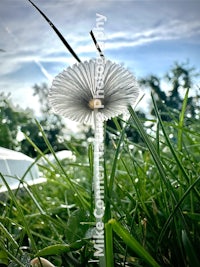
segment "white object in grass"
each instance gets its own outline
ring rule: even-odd
[[[52,264],[52,263],[45,259],[41,257],[39,258],[35,258],[32,260],[31,261],[31,267],[54,267],[56,266]]]
[[[11,189],[13,190],[18,188],[20,184],[20,181],[23,177],[23,179],[27,184],[31,185],[40,183],[46,181],[46,179],[40,177],[38,168],[36,164],[34,164],[34,159],[33,159],[22,153],[5,148],[1,147],[0,148],[0,172],[3,176]],[[1,178],[0,179],[0,192],[4,192],[8,190]]]

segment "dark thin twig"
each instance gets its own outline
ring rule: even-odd
[[[78,62],[82,62],[81,61],[79,58],[68,43],[63,36],[59,31],[54,25],[42,11],[30,0],[28,0],[39,12],[45,19],[52,28],[56,33],[65,46],[68,50],[74,57]]]
[[[105,58],[103,53],[102,50],[101,50],[99,45],[92,31],[90,31],[90,34],[97,49],[100,55],[103,59]]]

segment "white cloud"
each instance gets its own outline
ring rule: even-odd
[[[187,22],[179,20],[173,20],[159,26],[155,28],[147,28],[142,31],[134,33],[127,31],[120,32],[108,34],[108,37],[106,41],[106,49],[116,49],[126,47],[130,47],[137,46],[152,42],[179,39],[185,39],[189,38],[194,37],[200,33],[200,21],[193,21]]]

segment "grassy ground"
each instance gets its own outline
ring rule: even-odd
[[[134,111],[130,109],[130,120],[122,127],[116,123],[117,131],[111,134],[112,142],[105,150],[105,226],[107,266],[171,266],[178,267],[188,266],[195,267],[200,266],[199,252],[200,248],[200,151],[200,128],[199,121],[185,118],[186,105],[183,105],[182,111],[177,120],[172,112],[173,121],[169,122],[162,122],[155,105],[156,120],[152,121],[153,127],[144,127],[148,122],[139,120]],[[92,184],[92,145],[82,147],[85,153],[79,153],[76,145],[65,144],[70,147],[76,157],[75,161],[66,160],[61,162],[55,158],[55,163],[49,162],[46,158],[46,164],[40,164],[40,168],[48,182],[44,184],[13,192],[9,190],[5,200],[0,201],[0,266],[29,266],[30,259],[40,256],[49,260],[56,266],[99,266],[94,263],[88,263],[93,257],[94,249],[92,241],[92,231],[95,223]],[[136,130],[142,138],[143,142],[135,143],[125,136],[127,127]],[[44,141],[49,149],[52,149],[44,135]],[[46,157],[35,147],[42,158]],[[39,130],[43,133],[38,124]]]

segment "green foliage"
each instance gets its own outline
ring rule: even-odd
[[[173,86],[177,88],[177,80],[171,76],[184,74],[185,95],[178,100],[180,106],[177,110],[165,103],[159,102],[163,96],[170,97],[171,93],[169,95],[159,88],[158,93],[152,92],[152,108],[155,118],[149,120],[146,116],[142,116],[129,107],[130,119],[126,122],[119,118],[115,119],[104,129],[110,140],[105,148],[105,228],[106,260],[108,267],[121,266],[134,266],[141,267],[158,266],[167,267],[200,266],[199,252],[200,248],[200,175],[200,146],[200,127],[197,115],[199,108],[195,95],[192,101],[195,115],[191,116],[189,90],[186,86],[190,81],[185,72],[177,67],[177,71],[172,72],[170,78]],[[94,246],[92,238],[95,224],[93,209],[94,205],[92,184],[93,158],[93,150],[92,145],[87,146],[86,139],[77,140],[73,138],[69,141],[64,140],[62,145],[72,151],[75,160],[68,159],[61,161],[56,156],[56,149],[46,128],[48,119],[44,122],[38,122],[31,120],[32,128],[30,128],[30,119],[26,115],[15,113],[16,117],[23,115],[18,128],[8,128],[16,133],[17,129],[23,130],[26,134],[26,143],[31,150],[44,160],[38,163],[43,176],[47,178],[47,183],[30,187],[26,187],[22,190],[11,191],[3,176],[9,192],[4,195],[0,195],[0,265],[5,266],[27,266],[31,259],[38,256],[45,257],[56,266],[99,266],[95,263],[88,263],[93,259],[94,251]],[[49,161],[44,153],[49,150],[54,156],[54,162]],[[3,111],[9,103],[4,101]],[[30,134],[33,130],[36,136]],[[13,106],[10,113],[12,118]],[[1,120],[5,120],[5,113]],[[6,130],[5,124],[1,128]],[[36,137],[40,136],[40,143]],[[89,131],[87,137],[90,137]]]
[[[113,147],[106,147],[105,170],[105,202],[106,248],[107,266],[170,266],[174,267],[191,266],[198,266],[200,262],[199,253],[200,245],[200,227],[199,223],[200,211],[200,179],[199,174],[200,170],[199,161],[200,150],[199,146],[200,138],[199,124],[195,119],[191,119],[190,126],[185,125],[185,117],[188,92],[186,92],[179,119],[168,122],[162,121],[155,99],[152,99],[157,120],[151,122],[155,126],[148,129],[143,124],[148,125],[147,120],[140,121],[136,113],[130,108],[130,118],[126,125],[114,119],[116,130],[112,141]],[[46,163],[40,163],[41,170],[49,181],[45,184],[31,187],[22,192],[18,191],[14,192],[8,191],[6,201],[1,201],[0,232],[0,252],[1,261],[12,266],[26,266],[27,260],[37,256],[45,257],[56,266],[98,266],[94,263],[88,263],[93,257],[94,250],[92,240],[92,230],[94,226],[92,180],[92,151],[90,146],[88,154],[83,155],[72,145],[72,150],[76,158],[75,162],[70,160],[59,162],[41,126],[37,123],[38,131],[49,150],[54,154],[55,163],[49,162],[44,153],[28,138],[27,140],[44,159]],[[139,133],[142,139],[142,143],[136,143],[126,135],[126,128],[132,128]]]
[[[32,141],[39,147],[42,152],[48,152],[48,148],[44,142],[42,136],[40,135],[35,122],[32,110],[28,109],[24,110],[18,106],[14,106],[8,96],[1,94],[0,97],[0,146],[5,147],[10,149],[19,150],[24,153],[32,157],[36,157],[37,153],[34,149],[32,145],[23,137],[23,133],[31,138]],[[51,143],[55,151],[59,151],[65,149],[65,148],[61,142],[59,142],[59,137],[63,135],[63,131],[64,125],[60,117],[53,114],[49,114],[48,97],[48,89],[46,83],[40,86],[36,85],[34,87],[35,93],[33,94],[38,95],[41,105],[41,116],[40,123],[42,126],[47,137]]]
[[[20,108],[21,107],[15,106],[14,106],[9,98],[9,95],[6,96],[5,94],[1,93],[0,96],[0,146],[6,147],[10,149],[20,149],[20,145],[18,140],[17,139],[18,134],[20,131],[21,127],[27,123],[29,121],[31,114],[30,110],[25,111]]]
[[[195,71],[195,69],[188,66],[188,64],[182,64],[176,63],[171,69],[165,76],[164,79],[160,79],[156,76],[152,75],[144,79],[141,79],[140,84],[148,87],[152,90],[155,95],[156,99],[156,104],[161,114],[162,120],[166,121],[170,121],[178,117],[181,109],[183,100],[183,96],[188,88],[195,90],[193,87],[193,82],[194,78],[199,75]],[[186,112],[186,117],[196,117],[199,113],[200,108],[199,103],[200,93],[194,94],[188,98],[188,104]],[[169,89],[167,91],[163,88],[163,81],[167,84]],[[150,114],[155,115],[153,107]],[[172,119],[172,114],[174,115]],[[173,112],[171,115],[169,114]]]
[[[128,246],[138,255],[146,261],[149,265],[150,266],[155,267],[159,267],[159,265],[143,247],[127,230],[128,229],[123,228],[116,220],[112,219],[107,223],[110,224],[111,224],[113,230],[124,242]]]

